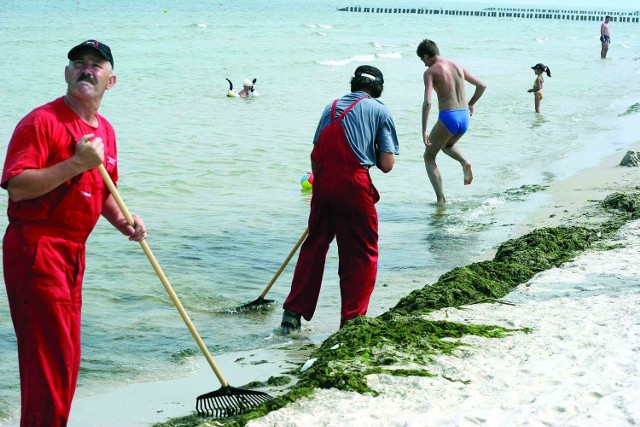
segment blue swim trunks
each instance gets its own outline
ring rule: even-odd
[[[460,109],[456,110],[439,111],[439,120],[442,121],[446,128],[454,135],[463,134],[467,131],[469,123],[470,115],[468,109]]]
[[[610,36],[606,35],[602,35],[600,38],[601,43],[602,42],[607,42],[605,43],[610,44]]]

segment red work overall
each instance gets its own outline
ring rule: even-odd
[[[376,281],[378,258],[378,223],[375,205],[380,197],[371,180],[368,169],[360,165],[350,146],[341,122],[349,111],[366,96],[354,102],[336,119],[337,100],[333,103],[331,111],[331,123],[323,129],[315,145],[311,157],[316,164],[309,222],[309,234],[302,246],[295,271],[290,294],[284,304],[284,308],[301,314],[307,321],[311,319],[316,308],[322,281],[326,256],[330,244],[335,237],[338,245],[339,257],[339,273],[342,305],[340,327],[349,319],[366,314],[369,302]]]
[[[3,241],[4,273],[11,314],[17,338],[21,387],[21,427],[45,426],[50,427],[66,426],[76,385],[81,358],[80,337],[82,297],[81,293],[85,264],[85,241],[97,222],[108,193],[96,168],[79,175],[46,195],[32,201],[23,202],[23,210],[30,211],[36,221],[10,216],[10,222]],[[104,130],[90,128],[75,117],[75,124],[67,121],[65,125],[73,136],[66,135],[73,150],[76,141],[85,133],[94,133],[105,141],[112,136],[104,134]],[[113,164],[106,165],[110,173],[115,167],[115,158],[107,156],[112,153],[105,144],[105,159],[114,158]]]

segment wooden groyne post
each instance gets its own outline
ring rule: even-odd
[[[467,16],[480,17],[534,19],[553,19],[579,21],[603,21],[608,14],[613,22],[625,22],[636,23],[640,22],[640,11],[631,12],[592,10],[558,9],[530,8],[512,8],[494,7],[477,10],[415,8],[389,7],[373,7],[351,6],[350,7],[338,8],[338,11],[368,13],[411,14]]]

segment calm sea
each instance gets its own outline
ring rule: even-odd
[[[313,133],[324,105],[347,92],[352,71],[364,62],[378,66],[386,76],[383,99],[395,116],[402,150],[392,173],[371,172],[380,193],[380,270],[369,314],[381,314],[413,289],[435,281],[446,270],[484,258],[501,242],[513,236],[513,228],[548,197],[544,192],[523,195],[513,190],[525,185],[544,185],[596,164],[604,156],[626,147],[633,136],[628,118],[618,116],[640,99],[639,24],[613,24],[610,59],[599,60],[599,23],[412,15],[341,13],[335,7],[363,4],[395,6],[396,2],[221,0],[162,1],[4,0],[0,4],[0,92],[0,155],[3,159],[14,126],[30,110],[63,94],[66,54],[70,47],[88,38],[97,38],[112,46],[118,83],[104,98],[101,110],[118,132],[122,195],[131,211],[144,217],[149,231],[149,245],[212,353],[279,345],[286,339],[275,333],[292,276],[296,256],[267,296],[279,302],[272,311],[239,315],[231,310],[258,297],[305,229],[311,194],[302,190],[298,179],[308,170]],[[183,375],[191,370],[198,349],[140,248],[101,220],[89,240],[84,294],[83,355],[78,395],[85,395],[128,383]],[[458,61],[487,84],[486,94],[477,105],[469,133],[458,143],[474,165],[475,181],[464,187],[460,165],[443,155],[438,157],[450,205],[438,208],[423,165],[420,131],[423,65],[414,52],[419,40],[429,37],[439,44],[443,57]],[[19,385],[15,339],[3,287],[0,293],[0,425],[15,416],[19,408]],[[306,332],[319,338],[338,328],[337,250],[330,249],[320,305]],[[530,67],[540,61],[552,68],[552,78],[545,77],[542,115],[533,113],[533,96],[527,93],[535,77]],[[238,86],[243,79],[256,77],[259,97],[247,100],[226,98],[227,77]],[[6,212],[6,192],[0,198],[0,211]],[[453,7],[454,2],[429,4],[434,7]],[[423,2],[408,1],[403,6],[422,6]],[[0,218],[0,230],[7,226],[4,213]]]

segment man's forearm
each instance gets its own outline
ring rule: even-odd
[[[65,182],[83,171],[82,167],[76,162],[74,158],[70,158],[47,168],[41,169],[28,169],[9,180],[7,187],[8,193],[12,201],[17,202],[34,199],[50,192]]]
[[[122,232],[126,227],[128,223],[124,215],[117,204],[116,200],[115,200],[111,194],[107,199],[103,206],[102,212],[102,216],[106,219],[117,229]]]
[[[476,88],[472,97],[469,101],[468,104],[472,106],[477,102],[484,92],[486,88],[485,84],[480,86],[476,86]]]
[[[431,104],[425,101],[423,104],[422,109],[422,132],[423,136],[424,134],[427,130],[428,119],[431,107]]]

